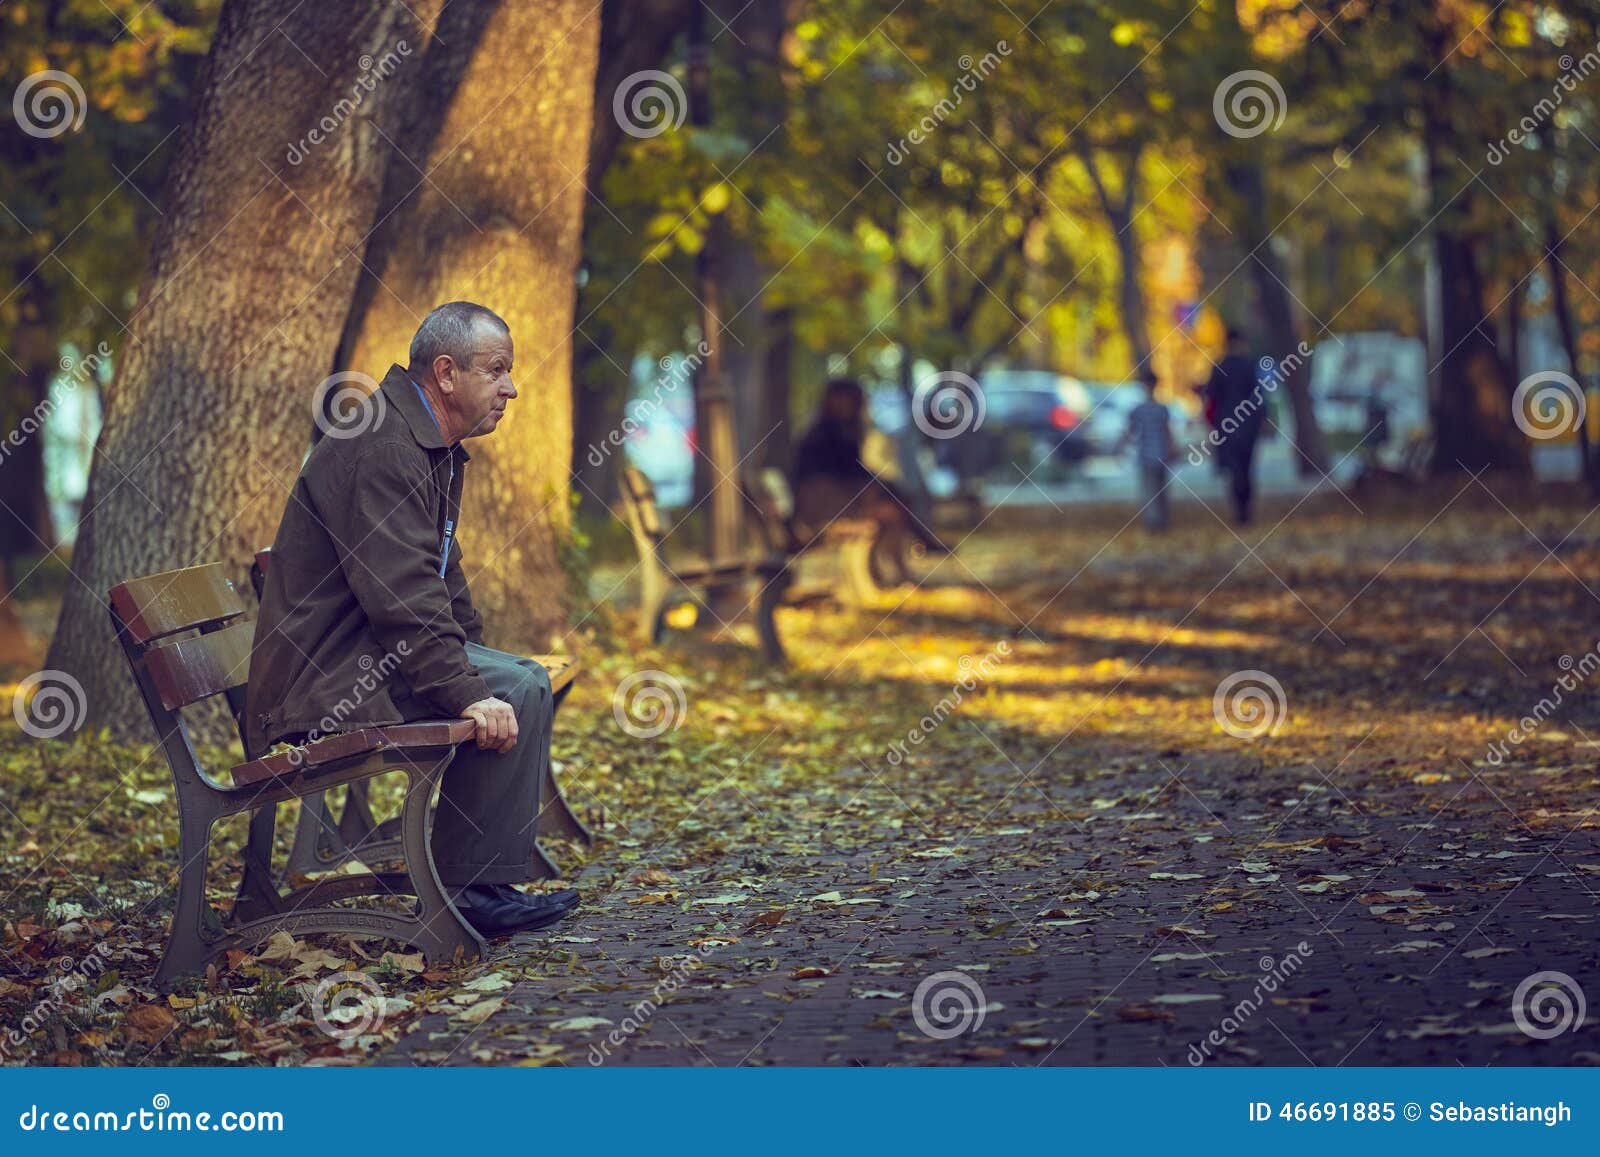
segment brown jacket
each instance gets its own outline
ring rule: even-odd
[[[247,738],[256,754],[290,733],[322,734],[425,717],[458,717],[465,706],[492,695],[463,644],[482,641],[482,621],[473,606],[455,540],[441,577],[440,552],[447,520],[458,524],[467,450],[447,445],[425,401],[402,367],[393,366],[360,415],[324,436],[308,455],[290,496],[276,536],[251,656],[246,704]]]

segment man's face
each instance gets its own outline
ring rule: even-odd
[[[462,438],[482,436],[493,432],[504,415],[506,404],[518,395],[511,379],[513,348],[510,334],[488,321],[480,321],[475,328],[472,354],[467,365],[459,366],[449,357],[441,357],[436,363],[436,375],[452,411],[453,425]]]

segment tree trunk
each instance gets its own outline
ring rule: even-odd
[[[1436,437],[1435,468],[1439,470],[1506,468],[1525,473],[1528,466],[1526,446],[1511,418],[1512,386],[1495,342],[1475,253],[1475,239],[1467,232],[1474,192],[1457,160],[1462,154],[1453,126],[1456,113],[1455,87],[1449,67],[1438,67],[1419,91],[1430,196],[1431,240],[1437,270],[1439,350],[1430,352],[1437,369],[1437,394],[1433,400]],[[1437,21],[1428,21],[1423,31],[1428,61],[1441,66],[1455,47],[1446,29]]]
[[[1587,402],[1590,396],[1579,363],[1577,335],[1566,280],[1567,271],[1561,258],[1562,236],[1553,217],[1546,215],[1543,225],[1547,272],[1552,290],[1552,305],[1570,372]],[[1600,491],[1600,464],[1596,463],[1590,440],[1586,408],[1576,427],[1582,477],[1592,490]]]
[[[786,423],[786,397],[781,408],[774,405],[774,384],[768,376],[774,356],[773,345],[786,339],[771,328],[775,309],[763,300],[771,277],[752,236],[759,226],[752,220],[750,227],[739,234],[730,229],[723,239],[721,286],[729,306],[727,324],[732,339],[724,349],[724,361],[735,403],[738,448],[749,468],[783,461],[788,439],[779,426]],[[786,121],[788,97],[781,48],[790,20],[790,0],[721,0],[718,19],[726,23],[717,43],[738,45],[729,54],[741,99],[724,110],[718,126],[734,132],[753,149],[765,142],[776,145],[775,132]]]
[[[10,581],[19,572],[13,564],[18,557],[43,554],[53,549],[55,540],[45,485],[43,437],[51,379],[57,368],[47,285],[42,277],[33,276],[29,262],[19,262],[14,272],[15,283],[26,287],[21,296],[6,364],[9,369],[0,398],[0,431],[21,441],[0,446],[0,663],[25,663],[32,651],[10,598]]]
[[[11,347],[7,354],[3,391],[0,395],[0,435],[16,434],[22,444],[0,446],[0,558],[47,553],[56,544],[45,488],[42,424],[45,420],[51,380],[58,368],[46,282],[40,277],[31,275],[31,262],[19,262],[13,272],[15,284],[26,287],[21,296]]]
[[[793,310],[785,306],[768,311],[766,325],[768,339],[764,372],[764,416],[771,433],[764,441],[754,460],[761,465],[774,466],[787,470],[792,464],[791,400],[793,366]]]
[[[725,339],[725,299],[721,279],[726,273],[723,255],[727,240],[727,222],[724,214],[712,217],[701,247],[695,256],[695,292],[700,304],[699,327],[706,353],[694,376],[696,431],[700,460],[697,464],[696,504],[706,502],[705,556],[712,563],[730,560],[738,555],[741,513],[738,491],[739,462],[732,394],[724,361]],[[689,117],[695,127],[708,130],[712,124],[710,77],[711,44],[707,35],[704,6],[698,4],[691,10],[689,30]],[[709,587],[705,603],[717,619],[727,621],[738,610],[738,592],[731,584]]]
[[[1138,182],[1139,147],[1130,149],[1121,183],[1120,196],[1114,199],[1104,181],[1092,146],[1084,145],[1078,151],[1113,234],[1119,262],[1118,300],[1119,311],[1135,370],[1143,369],[1151,358],[1146,302],[1141,281],[1142,254],[1133,221]]]
[[[1309,360],[1298,355],[1301,338],[1287,284],[1287,275],[1265,231],[1268,211],[1264,175],[1259,162],[1243,161],[1226,166],[1225,180],[1239,201],[1235,225],[1248,256],[1257,301],[1273,359],[1281,362],[1293,356],[1292,370],[1282,383],[1289,400],[1294,427],[1293,438],[1302,477],[1324,473],[1329,468],[1325,443],[1316,421],[1310,390]]]
[[[622,419],[631,384],[626,374],[619,372],[597,343],[608,340],[605,334],[576,333],[574,337],[572,471],[581,508],[593,517],[608,517],[612,501],[616,498],[618,472],[626,453],[623,443]],[[599,326],[598,318],[590,318],[587,327]],[[581,295],[577,307],[583,308]]]
[[[110,627],[104,597],[109,586],[131,577],[213,561],[228,563],[242,582],[251,552],[271,541],[304,451],[311,398],[328,374],[359,265],[352,251],[370,224],[380,185],[380,153],[370,119],[415,64],[398,55],[395,76],[364,92],[357,83],[404,40],[416,49],[416,24],[405,7],[380,0],[285,7],[268,0],[228,0],[197,83],[194,108],[174,158],[136,310],[119,349],[116,378],[105,393],[105,422],[91,474],[69,584],[47,662],[83,683],[91,723],[108,725],[118,738],[149,738],[147,723]],[[313,128],[332,122],[321,143],[308,142]]]
[[[511,326],[520,392],[495,435],[473,440],[462,520],[467,575],[491,644],[511,649],[545,649],[567,619],[561,551],[568,524],[568,467],[572,451],[572,327],[600,21],[594,5],[576,0],[454,0],[441,15],[437,38],[419,67],[417,95],[389,160],[379,226],[368,245],[362,287],[345,333],[350,367],[379,377],[390,362],[405,362],[410,340],[426,312],[447,300],[474,300],[496,311]]]

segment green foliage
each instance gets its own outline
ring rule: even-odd
[[[166,167],[174,149],[195,67],[207,46],[221,0],[108,0],[15,0],[0,11],[0,90],[13,95],[28,77],[47,70],[67,73],[82,90],[82,126],[47,138],[15,132],[8,135],[5,211],[0,214],[0,266],[8,275],[7,295],[0,302],[0,346],[10,347],[27,303],[47,317],[55,343],[94,349],[101,340],[118,347],[124,320],[131,311]]]

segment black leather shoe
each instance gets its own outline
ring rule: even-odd
[[[521,904],[537,907],[542,907],[548,904],[563,906],[569,910],[579,903],[579,892],[572,888],[564,889],[551,893],[532,894],[523,892],[509,884],[493,884],[487,886],[504,897]]]
[[[491,937],[541,929],[557,922],[571,912],[576,902],[576,892],[570,902],[561,902],[542,896],[522,896],[516,901],[497,891],[494,885],[470,885],[452,897],[463,918],[482,936]]]

